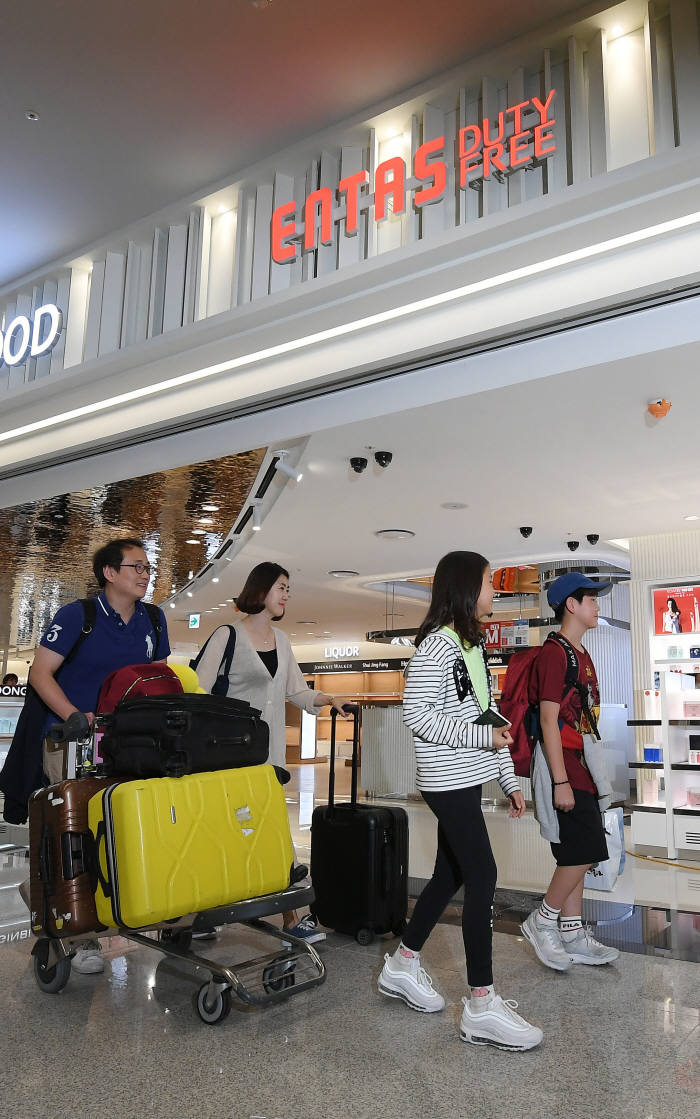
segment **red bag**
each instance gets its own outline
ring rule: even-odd
[[[155,695],[184,693],[180,679],[166,663],[157,662],[148,664],[126,666],[111,673],[103,683],[97,703],[97,715],[111,714],[120,701],[127,698],[144,697]]]
[[[542,647],[533,647],[513,655],[509,661],[499,702],[500,711],[511,723],[509,730],[513,740],[510,749],[516,776],[530,777],[532,756],[535,744],[541,739],[541,731],[538,705],[531,705],[529,699],[529,687],[532,670]],[[555,640],[563,649],[567,662],[562,701],[577,684],[578,674],[578,664],[573,647],[557,633],[550,633],[546,640]]]

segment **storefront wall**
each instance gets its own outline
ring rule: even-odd
[[[186,437],[199,423],[218,422],[229,450],[247,445],[251,415],[377,374],[418,365],[421,361],[517,337],[530,330],[697,283],[700,254],[700,148],[696,108],[700,87],[700,51],[696,5],[689,0],[672,0],[669,16],[657,17],[653,6],[640,6],[625,33],[609,42],[604,14],[514,45],[474,62],[365,122],[352,122],[280,156],[238,180],[112,237],[77,261],[65,262],[4,292],[4,325],[54,299],[64,310],[65,329],[51,353],[0,370],[0,393],[4,391],[0,457],[3,505],[61,490],[86,478],[128,476],[134,469],[133,453],[117,450],[156,431],[172,435],[158,445],[167,465],[197,460],[202,450]],[[521,144],[532,153],[539,125],[540,156],[525,169],[483,172],[466,169],[467,126],[503,135],[506,152],[519,119],[532,132]],[[347,235],[348,212],[334,201],[330,232],[319,227],[319,206],[307,206],[308,196],[364,169],[368,175],[366,208],[358,213],[358,233]],[[430,204],[416,205],[430,180],[415,159],[432,142],[446,169],[444,189]],[[305,253],[293,237],[274,237],[272,213],[293,200],[275,227],[296,218],[296,237],[303,235],[305,217],[314,222],[313,246]],[[406,167],[405,192],[394,195],[386,183]],[[544,375],[535,365],[509,372],[513,380]],[[387,218],[377,222],[377,182],[387,201]],[[43,468],[76,459],[70,473]],[[698,314],[690,315],[684,329],[697,332]],[[389,160],[391,169],[378,181],[376,168]],[[638,339],[630,329],[625,343],[632,350]],[[289,263],[271,259],[293,249]],[[512,108],[526,102],[521,120]],[[474,182],[460,189],[461,173]],[[467,377],[460,391],[473,391]],[[78,464],[89,450],[90,465]]]

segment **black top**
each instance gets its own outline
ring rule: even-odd
[[[272,679],[275,676],[278,668],[278,656],[277,649],[273,648],[272,650],[266,651],[257,650],[260,658],[263,662],[268,670]]]

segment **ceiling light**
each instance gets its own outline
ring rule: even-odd
[[[219,507],[212,504],[203,504],[201,507],[203,511],[211,512],[218,511]]]
[[[614,38],[623,34],[623,29],[621,25],[617,24],[612,27],[611,34]]]
[[[174,609],[175,609],[176,604],[174,602],[169,604],[169,608]]]
[[[686,521],[697,521],[700,517],[697,515],[686,515],[682,518]]]
[[[285,449],[273,451],[273,455],[279,460],[275,463],[275,468],[297,483],[301,481],[303,477],[303,473],[298,471],[294,467],[290,467],[284,460],[289,453],[289,451]]]
[[[412,538],[415,536],[415,532],[411,530],[401,529],[384,529],[382,530],[377,530],[375,534],[378,538],[392,540],[404,540]]]
[[[213,577],[211,581],[216,584],[217,583],[219,583],[219,577]]]
[[[257,498],[252,500],[251,504],[252,506],[252,516],[253,518],[252,531],[258,532],[262,529],[261,499]]]
[[[211,524],[215,523],[213,518],[201,517],[199,518],[198,519],[200,524]]]
[[[206,535],[206,530],[202,529],[194,529],[193,531],[192,529],[193,535]]]
[[[336,578],[347,578],[359,575],[358,571],[350,569],[333,569],[328,572],[328,574]]]
[[[452,502],[448,501],[448,502],[441,503],[440,507],[447,510],[460,510],[468,508],[467,504],[460,502]]]
[[[200,540],[196,539],[187,539],[184,543],[191,544],[200,544],[201,542]]]
[[[193,592],[189,591],[186,592],[187,597],[193,597]]]
[[[40,117],[39,113],[30,110],[25,112],[25,116],[28,121],[34,122],[39,121]]]

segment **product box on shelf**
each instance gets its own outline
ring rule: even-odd
[[[685,700],[683,703],[684,718],[691,719],[700,719],[700,701],[694,700],[696,701]]]
[[[649,746],[644,746],[644,761],[648,762],[663,763],[663,751],[662,747],[654,745]]]
[[[689,787],[687,790],[687,802],[689,806],[696,807],[700,807],[700,787]]]

